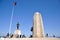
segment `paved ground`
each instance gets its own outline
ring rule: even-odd
[[[60,38],[0,38],[0,40],[60,40]]]

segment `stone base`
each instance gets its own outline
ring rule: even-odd
[[[60,40],[60,38],[0,38],[0,40]]]

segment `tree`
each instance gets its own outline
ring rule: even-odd
[[[52,36],[55,37],[55,35]]]
[[[46,37],[48,37],[48,33],[47,32]]]
[[[34,36],[30,35],[30,39],[31,38]]]
[[[8,32],[6,36],[9,37],[9,33]]]
[[[24,35],[21,36],[24,38],[26,38],[26,36]]]
[[[33,32],[33,27],[31,27],[31,31]]]
[[[33,32],[33,25],[31,28],[31,32]],[[30,39],[31,38],[34,36],[30,35]]]
[[[13,35],[13,33],[11,36],[12,39]]]

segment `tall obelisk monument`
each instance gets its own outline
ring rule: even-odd
[[[35,12],[34,16],[33,27],[33,37],[40,38],[44,37],[44,30],[42,18],[41,14],[39,12]]]

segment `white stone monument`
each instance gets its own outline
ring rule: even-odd
[[[35,12],[34,16],[33,19],[34,17],[33,24],[33,38],[40,38],[44,37],[44,30],[42,18],[41,14],[39,12]]]

